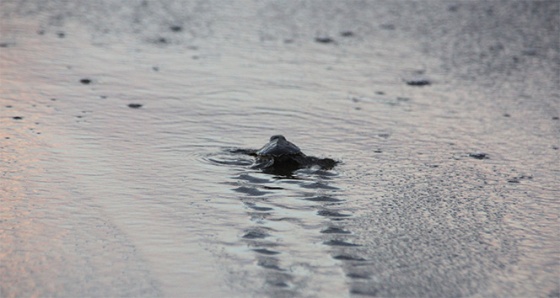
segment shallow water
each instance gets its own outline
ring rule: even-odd
[[[126,8],[110,1],[92,5],[45,2],[2,3],[0,66],[1,201],[0,212],[0,296],[178,297],[259,296],[281,297],[402,296],[558,296],[558,130],[559,91],[557,86],[558,50],[548,44],[558,26],[538,40],[532,53],[507,35],[470,36],[481,46],[490,40],[511,41],[499,55],[483,47],[489,61],[468,61],[452,58],[457,53],[477,54],[454,21],[455,14],[468,25],[494,29],[491,17],[481,17],[476,4],[454,8],[432,3],[425,8],[383,4],[323,5],[248,1],[239,7],[208,2],[132,2]],[[231,153],[230,148],[260,148],[272,134],[283,134],[309,155],[333,158],[342,162],[332,170],[302,169],[292,177],[271,176],[251,168],[252,157]],[[427,21],[451,25],[439,45],[422,28]],[[520,17],[516,25],[530,31],[539,24],[544,8],[536,5],[537,16]],[[525,8],[485,4],[500,17]],[[430,86],[409,86],[406,81],[428,78]],[[469,153],[486,152],[487,160],[470,157]],[[331,37],[335,42],[316,42],[315,37]],[[421,29],[406,26],[408,15]],[[433,7],[446,11],[443,17],[435,17]]]

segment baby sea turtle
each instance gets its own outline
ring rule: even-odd
[[[289,174],[298,169],[308,167],[317,166],[323,169],[330,169],[335,166],[337,162],[335,160],[327,158],[319,158],[305,155],[298,146],[290,142],[283,135],[273,135],[267,144],[253,154],[252,155],[256,156],[256,165],[253,167],[261,169],[266,172],[284,174]]]
[[[285,137],[281,135],[273,135],[270,139],[268,143],[256,152],[257,156],[265,156],[278,157],[284,155],[303,155],[299,147],[288,141],[287,141]]]

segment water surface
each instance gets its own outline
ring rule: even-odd
[[[527,11],[524,7],[491,4],[446,6],[433,2],[422,8],[397,3],[305,4],[248,1],[239,6],[204,1],[184,3],[170,1],[88,4],[70,4],[60,1],[1,3],[0,46],[0,188],[0,297],[43,296],[212,297],[223,296],[318,297],[369,296],[558,296],[558,101],[558,49],[551,40],[559,29],[545,20],[559,14],[541,2],[510,26],[531,32],[544,26],[551,34],[515,39],[495,28],[493,19]],[[231,153],[230,148],[260,148],[272,134],[283,134],[309,155],[333,158],[342,162],[332,170],[302,169],[290,177],[270,175],[251,168],[251,157]],[[448,24],[449,32],[422,30],[436,24]],[[429,80],[428,86],[410,86],[413,80]],[[486,46],[490,41],[503,42],[502,48]],[[531,49],[524,46],[529,40],[537,46]],[[480,54],[483,60],[465,59]],[[488,158],[473,158],[480,152]]]

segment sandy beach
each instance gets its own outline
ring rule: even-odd
[[[560,297],[560,159],[560,5],[558,1],[207,1],[5,1],[0,2],[0,297]],[[340,161],[333,169],[304,168],[289,176],[273,175],[252,167],[253,157],[231,153],[238,149],[260,149],[274,134],[282,134],[308,155]]]

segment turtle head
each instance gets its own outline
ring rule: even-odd
[[[282,135],[274,135],[270,137],[270,142],[277,140],[281,140],[286,141],[286,138]]]

